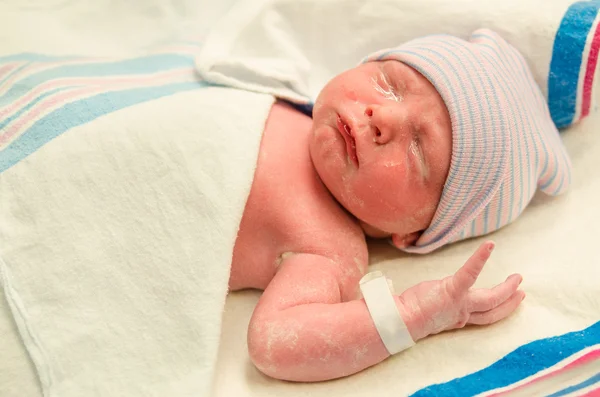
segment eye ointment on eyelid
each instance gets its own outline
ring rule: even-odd
[[[396,92],[396,91],[390,83],[384,73],[380,72],[378,77],[371,77],[371,81],[373,82],[375,90],[385,97],[386,99],[393,100],[400,103],[403,99],[402,95]]]
[[[428,167],[421,147],[417,140],[418,139],[413,139],[410,144],[409,149],[414,156],[418,159],[418,164],[422,175],[425,179],[429,179],[429,167]]]
[[[375,271],[369,273],[362,277],[359,283],[360,289],[372,319],[383,343],[390,355],[393,355],[409,348],[415,344],[396,306],[393,296],[393,287],[392,282],[385,277],[381,271]]]

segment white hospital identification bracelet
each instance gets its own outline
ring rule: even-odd
[[[388,352],[392,355],[409,348],[415,344],[404,322],[399,313],[392,294],[391,287],[391,281],[386,278],[381,271],[374,271],[363,276],[359,283],[362,294],[372,319],[383,342]]]

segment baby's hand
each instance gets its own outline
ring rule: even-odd
[[[502,283],[491,289],[471,289],[495,246],[493,242],[486,242],[480,246],[473,256],[453,275],[442,280],[423,282],[407,290],[399,296],[403,307],[413,319],[413,328],[411,334],[415,340],[444,331],[463,327],[467,324],[474,324],[481,325],[494,323],[510,315],[519,305],[526,295],[522,290],[517,290],[522,280],[521,276],[517,274],[511,275]]]

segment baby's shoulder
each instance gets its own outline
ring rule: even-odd
[[[261,238],[260,246],[268,245],[267,250],[270,254],[280,255],[286,252],[299,252],[321,254],[336,259],[343,260],[347,257],[356,258],[362,262],[366,260],[366,246],[364,234],[356,221],[338,203],[320,180],[310,158],[309,147],[312,120],[306,116],[286,105],[277,102],[271,110],[261,142],[257,165],[251,190],[245,209],[243,228],[254,232],[246,234],[253,239]]]

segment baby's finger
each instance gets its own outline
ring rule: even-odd
[[[476,281],[482,269],[495,246],[493,242],[486,242],[480,246],[477,250],[455,274],[452,279],[455,292],[460,292],[468,290]]]
[[[521,290],[514,293],[511,297],[500,305],[491,310],[484,312],[471,313],[470,317],[467,324],[482,325],[486,325],[494,323],[503,319],[510,315],[519,305],[525,297],[525,293]]]
[[[507,278],[505,282],[497,285],[491,289],[482,289],[470,290],[469,295],[468,308],[469,312],[483,312],[488,311],[498,306],[511,297],[518,288],[522,280],[521,274],[513,274]]]

